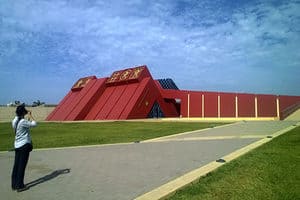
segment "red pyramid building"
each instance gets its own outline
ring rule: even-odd
[[[63,121],[68,120],[100,120],[123,119],[134,119],[151,117],[151,111],[156,106],[158,111],[163,110],[163,115],[160,116],[174,117],[178,116],[178,111],[174,102],[174,101],[165,100],[160,93],[159,85],[153,79],[146,66],[136,67],[114,72],[109,78],[102,78],[98,79],[94,76],[87,77],[79,79],[74,85],[71,90],[48,117],[47,120]]]

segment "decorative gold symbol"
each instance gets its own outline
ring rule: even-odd
[[[128,78],[132,71],[133,70],[129,69],[125,71],[120,75],[120,80],[124,80],[128,79]]]
[[[78,88],[82,86],[84,83],[84,82],[81,78],[74,87],[74,88]]]
[[[129,79],[137,79],[140,75],[144,68],[142,67],[137,67],[139,68],[135,68],[132,74]]]
[[[91,79],[89,78],[81,78],[81,79],[77,81],[77,82],[74,86],[73,88],[81,88],[85,86]]]
[[[131,80],[138,79],[145,67],[144,66],[140,66],[140,67],[125,69],[126,70],[117,71],[112,74],[110,78],[107,79],[106,83],[119,83],[124,82],[128,80]]]
[[[119,79],[120,73],[118,70],[116,73],[115,71],[107,81],[109,83],[111,83],[117,81]]]

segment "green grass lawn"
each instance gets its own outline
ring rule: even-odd
[[[200,179],[198,183],[193,184],[179,191],[173,196],[168,199],[173,200],[230,200],[293,200],[300,199],[300,126],[291,131],[252,151],[245,155],[225,165],[213,172]]]
[[[210,123],[188,122],[115,122],[81,123],[56,123],[46,122],[44,123],[39,123],[37,127],[31,129],[31,134],[34,146],[34,148],[41,148],[60,147],[84,145],[103,144],[119,143],[139,141],[188,131],[223,125],[220,123]],[[14,136],[14,132],[11,127],[11,123],[0,123],[0,151],[8,150],[13,148]]]

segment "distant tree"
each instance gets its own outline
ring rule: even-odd
[[[32,107],[41,106],[39,105],[44,105],[45,103],[46,102],[42,102],[39,100],[35,101],[34,101],[32,105]]]

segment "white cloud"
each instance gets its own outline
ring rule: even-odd
[[[154,3],[142,0],[114,1],[96,1],[91,3],[83,1],[45,1],[27,0],[20,3],[16,1],[2,0],[0,8],[0,57],[0,66],[4,71],[18,69],[43,76],[42,71],[51,76],[68,77],[70,83],[80,77],[95,74],[99,76],[108,76],[115,70],[140,64],[147,64],[155,78],[172,77],[179,86],[185,89],[239,90],[254,92],[263,88],[273,87],[269,83],[276,79],[281,79],[289,77],[291,85],[295,83],[295,73],[299,72],[300,55],[297,50],[300,43],[299,29],[300,5],[297,1],[284,1],[280,4],[262,1],[240,2],[206,1],[183,1],[161,0]],[[257,85],[251,86],[250,82],[255,80],[259,77],[268,81],[261,80],[262,84],[260,89]],[[272,71],[272,77],[262,77]],[[214,83],[216,79],[223,84]]]

